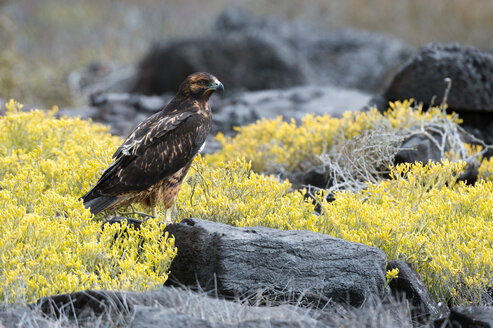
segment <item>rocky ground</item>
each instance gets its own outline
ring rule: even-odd
[[[448,110],[458,112],[464,119],[463,139],[480,144],[493,143],[493,56],[458,44],[448,45],[432,44],[416,49],[389,37],[353,30],[332,30],[270,18],[259,18],[234,9],[225,11],[217,18],[214,34],[199,38],[186,38],[159,43],[133,68],[105,67],[94,65],[73,75],[71,84],[90,99],[86,108],[61,108],[59,115],[77,116],[110,125],[113,133],[124,136],[141,121],[162,108],[171,98],[176,87],[186,75],[195,71],[209,71],[215,73],[227,87],[224,95],[213,99],[214,124],[213,133],[234,134],[233,127],[280,115],[298,120],[307,113],[340,115],[347,110],[364,110],[369,104],[385,110],[389,101],[413,98],[427,106],[441,103],[447,88],[444,78],[452,79],[447,100]],[[172,265],[168,286],[160,290],[137,293],[90,291],[47,297],[32,305],[0,311],[0,321],[4,326],[55,327],[61,322],[68,326],[92,326],[168,327],[403,327],[421,326],[438,327],[493,327],[493,309],[489,307],[459,307],[450,309],[434,301],[411,266],[398,260],[386,264],[386,256],[381,250],[323,235],[301,231],[281,231],[259,227],[244,229],[196,219],[188,219],[167,228],[175,237],[179,253]],[[404,141],[403,146],[415,149],[398,155],[399,161],[438,160],[433,140],[415,138]],[[399,277],[386,284],[385,271],[399,267]],[[210,143],[208,152],[216,150],[218,145]]]
[[[238,228],[223,224],[197,219],[186,219],[180,223],[168,225],[167,231],[175,235],[179,252],[171,267],[172,276],[163,288],[142,293],[127,292],[87,291],[46,297],[31,305],[8,308],[0,311],[0,322],[6,327],[152,327],[359,327],[493,327],[493,307],[455,307],[449,310],[445,305],[436,303],[425,288],[418,275],[407,263],[396,261],[386,262],[385,254],[379,249],[308,231],[281,231],[264,227]],[[385,271],[399,267],[399,276],[387,285],[385,281]],[[133,225],[139,226],[141,222],[133,219]],[[115,218],[113,224],[124,218]]]

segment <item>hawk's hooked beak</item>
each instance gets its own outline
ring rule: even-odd
[[[209,89],[215,90],[216,91],[224,91],[224,85],[219,81],[215,81],[210,84]]]

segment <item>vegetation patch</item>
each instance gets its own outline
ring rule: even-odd
[[[359,193],[342,192],[336,194],[335,201],[329,204],[321,199],[322,213],[316,224],[316,231],[329,234],[352,241],[374,246],[384,250],[389,260],[398,259],[412,263],[436,299],[454,304],[476,304],[487,303],[488,293],[492,286],[493,264],[493,241],[489,237],[493,231],[493,183],[489,181],[481,181],[470,187],[463,182],[457,182],[457,178],[465,164],[445,161],[440,164],[430,163],[403,164],[391,169],[391,178],[387,181],[382,181],[377,184],[370,184],[367,189]]]
[[[175,209],[178,218],[194,217],[231,224],[237,226],[251,226],[260,225],[280,229],[305,229],[318,218],[314,213],[315,207],[310,200],[305,197],[304,192],[292,192],[290,181],[280,181],[274,176],[267,176],[251,171],[250,162],[241,159],[209,165],[204,158],[198,156],[192,167],[187,180],[183,185],[177,200]]]
[[[290,122],[283,121],[282,117],[260,120],[255,124],[236,128],[238,134],[232,138],[220,134],[216,137],[222,146],[220,151],[207,157],[209,162],[230,161],[242,156],[252,163],[252,168],[255,172],[279,175],[291,179],[298,172],[306,172],[314,167],[327,173],[329,184],[325,187],[331,192],[345,190],[358,192],[367,187],[369,183],[376,183],[388,177],[390,167],[394,162],[394,157],[405,140],[419,135],[430,142],[430,147],[434,147],[441,158],[453,161],[463,161],[476,168],[486,146],[472,147],[463,142],[464,130],[458,125],[461,121],[456,114],[446,114],[446,104],[424,110],[422,104],[415,103],[413,99],[391,103],[389,110],[382,114],[375,107],[366,112],[346,112],[340,119],[325,115],[320,116],[310,115],[305,116],[298,125],[293,118]],[[491,162],[484,161],[481,175],[486,178]]]
[[[176,220],[192,216],[240,226],[260,225],[282,229],[306,229],[381,248],[387,254],[388,260],[401,259],[413,264],[437,300],[458,304],[483,304],[488,298],[493,276],[493,248],[491,237],[493,224],[493,201],[492,160],[483,160],[480,170],[481,180],[471,187],[457,180],[465,165],[463,161],[445,160],[441,163],[405,164],[387,168],[390,179],[369,182],[364,190],[334,192],[334,202],[326,202],[324,190],[315,194],[318,204],[308,201],[305,190],[293,191],[289,181],[279,179],[278,175],[264,175],[252,169],[256,162],[239,156],[269,145],[259,163],[263,164],[280,159],[275,142],[255,145],[261,138],[256,135],[249,142],[239,137],[222,142],[232,153],[224,151],[206,158],[198,156],[178,197],[174,214]],[[17,103],[9,102],[7,116],[0,118],[0,203],[3,210],[0,214],[2,287],[1,296],[5,302],[30,301],[45,295],[91,288],[144,290],[163,283],[166,279],[170,262],[176,253],[172,237],[162,239],[162,228],[151,220],[138,232],[126,226],[113,225],[101,231],[99,217],[92,218],[79,199],[90,187],[109,163],[111,154],[121,141],[109,135],[102,126],[75,119],[55,119],[52,114],[39,111],[21,112]],[[358,132],[380,120],[404,129],[412,123],[412,117],[431,121],[440,114],[419,112],[412,114],[400,104],[404,114],[398,112],[382,115],[373,111],[361,115],[364,119],[349,113],[343,119],[307,117],[303,122],[313,122],[302,128],[275,120],[261,122],[242,131],[275,134],[274,127],[306,130],[305,137],[284,132],[283,138],[292,141],[300,151],[294,152],[288,147],[285,153],[299,163],[311,158],[302,145],[308,145],[314,149],[319,146],[309,140],[315,130],[323,128],[340,136],[358,136]],[[332,146],[336,138],[327,131],[328,140],[318,140]],[[477,154],[478,148],[464,146],[468,154]],[[314,123],[324,121],[330,126]],[[457,159],[450,151],[447,156]]]
[[[243,227],[259,225],[283,229],[305,229],[380,248],[385,251],[388,261],[398,259],[412,263],[436,299],[454,304],[480,304],[490,298],[487,294],[492,285],[493,267],[493,241],[489,237],[493,231],[493,182],[483,180],[472,186],[456,181],[465,164],[455,162],[403,164],[390,168],[390,179],[371,184],[361,192],[336,192],[334,202],[327,202],[323,192],[316,195],[322,210],[320,215],[314,213],[315,206],[304,198],[303,191],[290,191],[289,181],[277,181],[275,177],[264,176],[251,171],[248,163],[244,159],[216,164],[212,167],[200,158],[194,165],[177,201],[178,218],[196,217],[223,222]]]
[[[167,277],[169,265],[176,253],[173,237],[163,236],[163,228],[154,221],[149,221],[138,231],[124,225],[107,226],[101,231],[101,221],[95,220],[83,206],[79,198],[89,187],[109,163],[111,153],[121,141],[109,135],[105,127],[77,119],[55,119],[52,111],[48,113],[41,111],[21,112],[21,105],[11,101],[7,104],[7,115],[0,118],[0,216],[0,267],[1,277],[0,299],[7,303],[35,301],[39,297],[85,289],[126,290],[144,290],[163,284]]]
[[[487,291],[491,289],[493,245],[488,236],[491,232],[493,213],[491,193],[493,189],[491,177],[493,170],[493,160],[482,160],[480,168],[480,181],[472,187],[456,180],[464,170],[467,161],[472,162],[481,158],[481,147],[472,147],[463,143],[459,137],[459,118],[453,114],[445,114],[443,106],[424,111],[420,106],[412,106],[412,101],[392,103],[388,112],[381,114],[374,110],[364,113],[347,113],[340,119],[323,116],[306,116],[301,123],[285,122],[280,118],[259,121],[255,124],[238,128],[238,135],[232,138],[217,136],[223,147],[220,152],[207,156],[208,165],[202,161],[197,162],[181,195],[178,215],[193,216],[222,221],[239,226],[261,225],[285,229],[306,229],[381,248],[385,251],[389,260],[399,259],[412,263],[437,299],[455,304],[479,304],[490,298]],[[306,190],[291,192],[287,181],[276,181],[275,176],[266,177],[250,171],[282,174],[322,164],[324,160],[332,165],[339,164],[340,176],[361,172],[359,181],[349,181],[350,188],[340,188],[334,195],[335,201],[329,203],[324,199],[329,190],[321,190],[314,195],[322,209],[320,215],[314,214],[314,204],[303,200]],[[428,136],[432,133],[439,133],[444,143],[437,143],[444,159],[442,163],[426,163],[404,164],[394,167],[382,162],[377,163],[377,155],[389,147],[394,151],[406,135],[421,134]],[[384,175],[369,174],[353,162],[359,162],[387,175],[390,179],[383,179]],[[375,141],[380,142],[380,148],[376,149]],[[343,160],[337,161],[336,152]],[[238,160],[239,156],[247,159]]]

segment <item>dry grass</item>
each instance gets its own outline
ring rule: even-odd
[[[440,108],[442,115],[437,115],[405,129],[393,128],[384,121],[377,123],[372,130],[365,131],[360,135],[353,138],[336,143],[328,152],[319,155],[324,167],[328,168],[331,185],[327,190],[331,193],[335,191],[348,190],[354,192],[359,192],[365,188],[371,183],[376,184],[389,173],[389,167],[394,164],[394,157],[401,148],[402,142],[409,138],[420,135],[429,140],[438,151],[441,158],[448,158],[455,161],[463,161],[472,168],[478,168],[482,157],[487,151],[493,149],[493,145],[488,145],[467,132],[457,123],[460,119],[457,114],[446,115],[446,102],[451,86],[451,80],[446,78],[448,86]],[[472,149],[468,144],[464,143],[464,135],[480,145],[480,149]],[[422,104],[414,104],[415,110],[421,110]],[[428,111],[432,110],[431,106]]]
[[[320,158],[323,164],[323,167],[327,168],[330,185],[327,189],[330,196],[335,191],[348,190],[355,192],[361,191],[370,183],[377,183],[389,172],[389,168],[393,163],[394,157],[397,152],[404,137],[396,133],[386,126],[384,130],[377,129],[363,132],[362,135],[341,142],[337,144],[327,153],[322,154]],[[311,190],[318,188],[310,187]]]
[[[233,302],[210,296],[203,292],[193,292],[188,289],[165,288],[165,289],[147,292],[143,294],[129,293],[114,294],[101,291],[92,306],[101,312],[98,316],[90,315],[88,311],[82,312],[76,319],[73,315],[73,308],[68,304],[64,304],[62,308],[56,308],[57,317],[47,317],[38,304],[29,309],[23,308],[19,309],[13,308],[6,309],[3,313],[18,314],[20,326],[30,328],[39,327],[48,322],[50,327],[126,327],[139,322],[143,315],[150,318],[156,317],[160,310],[199,320],[203,320],[214,326],[233,326],[261,321],[298,323],[299,327],[320,327],[322,323],[331,327],[366,327],[370,328],[391,327],[412,327],[411,309],[408,302],[391,299],[384,302],[380,300],[370,301],[358,308],[354,308],[333,304],[321,311],[309,308],[304,308],[297,304],[280,304],[273,308],[250,306],[243,301]],[[0,322],[4,316],[0,312]]]

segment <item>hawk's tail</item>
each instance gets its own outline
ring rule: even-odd
[[[85,208],[89,208],[90,212],[95,215],[109,208],[119,200],[118,197],[113,196],[109,196],[95,195],[91,192],[89,192],[82,197]]]

